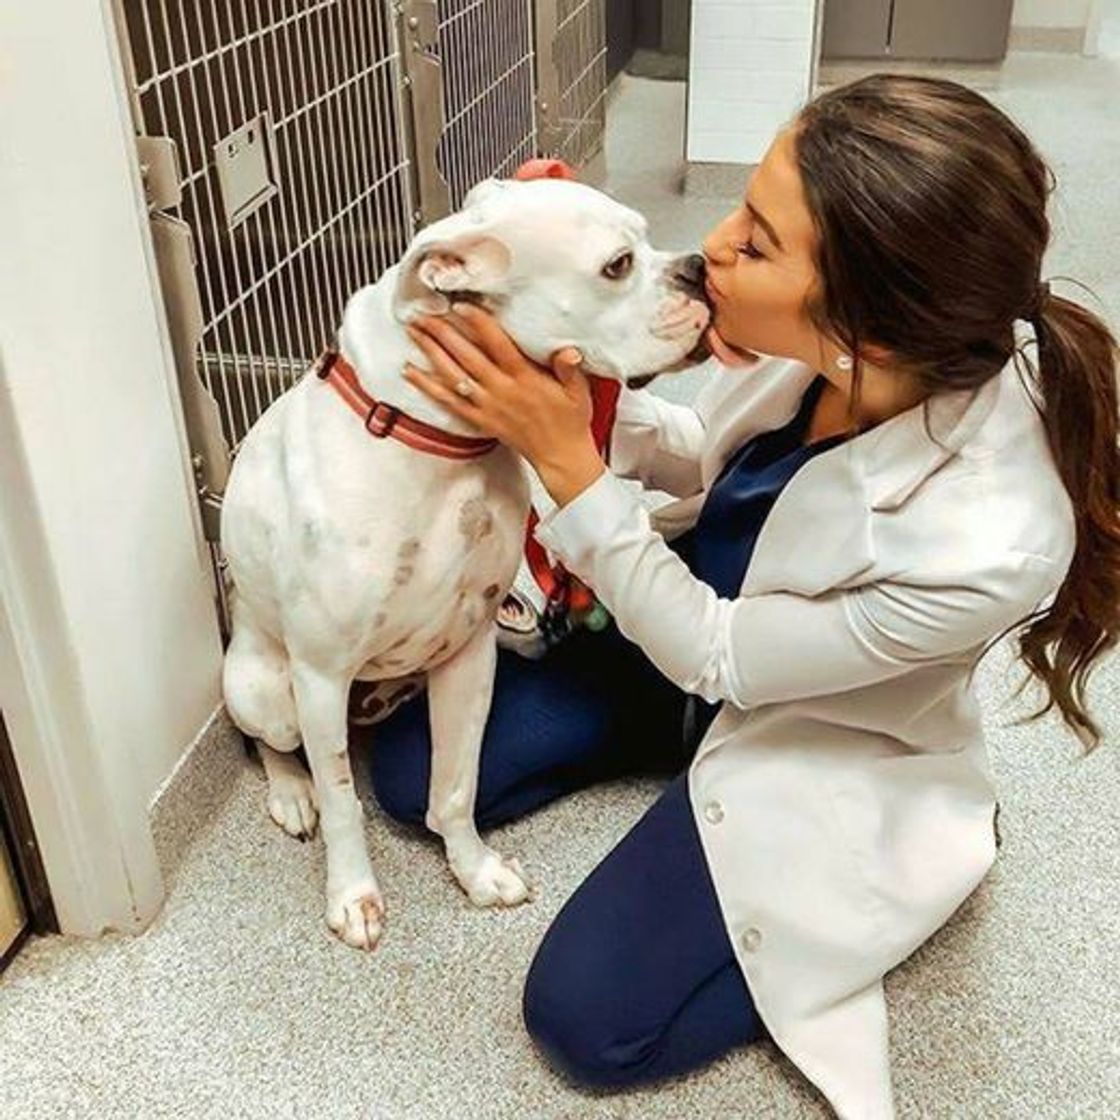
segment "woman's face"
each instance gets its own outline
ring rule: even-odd
[[[722,340],[741,350],[796,359],[820,367],[840,351],[811,325],[804,309],[807,296],[817,282],[817,271],[811,255],[816,235],[804,196],[794,150],[794,133],[792,128],[779,134],[749,181],[745,201],[705,237],[702,247],[707,263],[708,291],[714,307],[714,327]]]

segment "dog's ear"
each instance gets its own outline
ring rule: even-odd
[[[513,256],[503,241],[464,213],[460,212],[434,223],[417,235],[399,265],[392,301],[393,313],[402,323],[420,314],[444,314],[449,310],[452,296],[462,290],[496,295],[504,292]]]

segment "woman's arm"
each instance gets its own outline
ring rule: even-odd
[[[536,528],[536,537],[594,590],[626,636],[639,645],[665,675],[683,689],[712,702],[727,700],[741,708],[846,690],[895,677],[919,663],[946,659],[983,643],[1023,617],[1060,582],[1061,576],[1044,558],[1009,552],[970,577],[969,586],[927,587],[886,581],[809,598],[786,591],[724,600],[695,576],[650,525],[648,514],[634,495],[607,470],[565,505],[547,515]]]
[[[644,389],[634,390],[623,388],[619,396],[615,427],[611,438],[609,460],[612,470],[622,477],[640,480],[645,488],[660,490],[679,498],[688,497],[702,490],[701,459],[706,443],[710,419],[720,402],[734,386],[734,378],[742,375],[728,373],[716,364],[691,405],[669,402]]]
[[[664,401],[645,389],[633,390],[623,388],[619,396],[615,422],[609,446],[609,462],[619,476],[639,480],[645,488],[660,490],[678,497],[687,497],[702,489],[700,461],[706,434],[704,417],[692,406]]]

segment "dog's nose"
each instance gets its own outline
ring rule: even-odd
[[[670,270],[670,278],[674,285],[693,297],[699,299],[704,299],[705,260],[704,255],[693,253],[678,258],[671,263]]]

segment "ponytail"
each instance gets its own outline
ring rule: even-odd
[[[1120,628],[1120,452],[1118,446],[1117,342],[1103,322],[1094,314],[1070,300],[1051,294],[1044,284],[1034,316],[1045,427],[1055,462],[1076,514],[1076,549],[1065,579],[1047,609],[1028,616],[1029,627],[1018,637],[1019,657],[1048,690],[1049,698],[1044,707],[1016,723],[1036,720],[1057,704],[1063,719],[1083,743],[1087,755],[1099,745],[1100,729],[1084,708],[1086,679],[1095,660],[1116,645]]]
[[[1116,339],[1098,317],[1038,283],[1050,236],[1046,205],[1055,178],[1033,144],[1010,118],[974,90],[942,79],[899,74],[875,74],[820,94],[798,113],[794,138],[798,171],[816,237],[813,259],[820,277],[805,307],[819,333],[841,341],[854,358],[853,409],[859,393],[860,343],[873,343],[891,357],[892,369],[912,374],[925,393],[977,388],[999,374],[1015,352],[1015,323],[1024,317],[1034,323],[1042,417],[1050,450],[1076,518],[1075,551],[1060,589],[1014,626],[1020,659],[1049,692],[1048,704],[1026,719],[1037,719],[1055,706],[1089,753],[1099,745],[1100,731],[1084,707],[1086,679],[1093,664],[1117,643],[1120,629],[1120,469]]]

